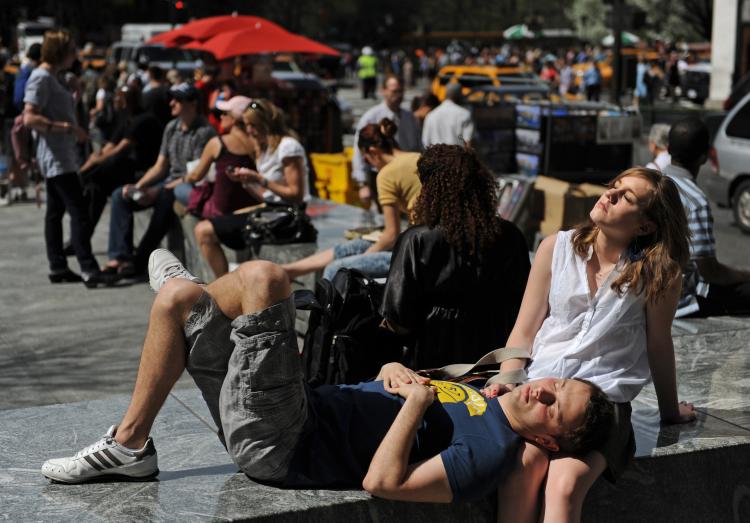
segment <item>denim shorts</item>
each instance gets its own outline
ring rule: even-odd
[[[373,245],[373,243],[362,239],[355,239],[342,244],[336,245],[333,249],[334,261],[327,265],[323,273],[323,278],[332,280],[337,271],[341,268],[350,268],[357,269],[369,278],[378,278],[387,277],[389,271],[392,252],[388,251],[382,251],[374,253],[365,253],[366,250]]]
[[[224,315],[210,295],[204,292],[191,310],[184,329],[187,342],[187,368],[200,390],[219,431],[219,436],[234,462],[250,477],[264,482],[281,483],[286,477],[290,462],[308,417],[308,403],[294,325],[295,309],[292,297],[256,313],[241,316],[232,321]]]

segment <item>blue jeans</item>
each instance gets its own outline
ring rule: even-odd
[[[173,211],[174,194],[172,190],[162,188],[154,202],[149,207],[144,207],[123,196],[121,186],[113,191],[111,199],[111,212],[108,254],[109,260],[129,261],[133,262],[137,271],[145,271],[149,254],[160,245],[159,244],[169,230],[176,217]],[[133,214],[151,207],[153,211],[148,227],[135,251],[133,247]]]
[[[181,183],[173,189],[174,193],[174,199],[187,207],[188,203],[190,194],[193,188],[193,185],[186,183]]]
[[[338,244],[333,248],[334,256],[334,261],[327,265],[323,273],[323,277],[331,281],[338,270],[345,267],[358,270],[366,276],[370,278],[378,278],[387,277],[389,271],[392,252],[388,251],[383,251],[372,253],[365,253],[366,250],[373,245],[371,242],[360,239],[355,239],[342,244]]]

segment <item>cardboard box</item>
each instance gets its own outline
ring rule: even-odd
[[[574,184],[557,179],[543,176],[538,176],[535,183],[535,188],[544,194],[544,218],[540,224],[540,233],[544,236],[563,230],[569,229],[587,220],[589,213],[601,195],[606,191],[606,187],[587,183],[581,184]]]

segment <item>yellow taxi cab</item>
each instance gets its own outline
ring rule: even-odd
[[[494,66],[474,66],[453,65],[441,67],[434,80],[432,86],[432,93],[442,102],[445,98],[446,86],[450,83],[459,83],[462,87],[462,92],[465,97],[478,87],[489,86],[500,86],[504,78],[523,78],[533,74],[526,71],[523,67],[517,66],[500,67]]]

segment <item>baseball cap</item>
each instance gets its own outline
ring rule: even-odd
[[[233,117],[238,119],[242,117],[242,114],[252,101],[252,99],[241,95],[237,95],[225,101],[221,100],[216,102],[216,108],[221,111],[230,113]]]
[[[171,97],[180,101],[194,101],[199,99],[199,93],[197,89],[191,85],[185,82],[178,84],[171,87],[169,91],[170,97]]]

